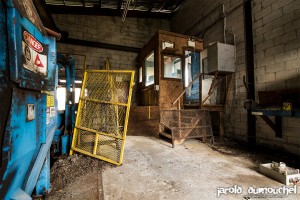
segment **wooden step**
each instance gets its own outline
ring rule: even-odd
[[[159,133],[159,134],[170,139],[172,139],[172,135],[168,133],[162,132]]]
[[[186,110],[191,109],[199,109],[200,108],[200,104],[199,103],[197,104],[184,104],[184,109],[188,109]]]
[[[180,144],[184,144],[183,143],[185,139],[186,138],[178,139],[173,139],[171,134],[163,132],[161,132],[158,134],[164,137],[168,138],[172,140],[172,145],[174,149],[174,145]]]

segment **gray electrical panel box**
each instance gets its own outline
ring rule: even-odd
[[[213,73],[217,72],[222,73],[230,73],[235,72],[236,67],[235,64],[235,47],[236,46],[227,44],[219,43],[214,43],[214,44],[208,47],[208,73]]]

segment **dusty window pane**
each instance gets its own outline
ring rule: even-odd
[[[142,70],[143,70],[141,66],[139,69],[139,83],[141,83],[143,79],[141,78],[143,77],[142,74]]]
[[[150,86],[148,85],[154,84],[154,52],[153,52],[146,58],[145,63],[145,76],[146,78],[145,82],[145,86]]]
[[[182,72],[181,68],[182,66],[181,62],[181,58],[176,57],[172,56],[163,56],[164,62],[164,77],[167,78],[174,78],[181,79],[182,77]]]

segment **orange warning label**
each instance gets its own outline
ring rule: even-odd
[[[28,70],[34,73],[39,74],[46,76],[47,75],[48,53],[48,49],[46,45],[39,41],[22,27],[23,34],[22,47],[22,51],[23,57],[26,59],[23,59],[23,67]]]

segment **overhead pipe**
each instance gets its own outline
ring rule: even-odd
[[[51,14],[47,8],[47,5],[45,1],[35,0],[33,0],[34,5],[42,22],[44,27],[48,27],[46,29],[47,34],[53,36],[58,40],[62,37],[68,37],[68,33],[64,31],[61,31],[56,25],[53,19]]]
[[[226,44],[227,43],[226,38],[226,36],[227,22],[225,9],[225,5],[223,4],[222,4],[223,18],[224,16],[223,21],[223,31],[224,43]]]
[[[244,21],[245,39],[245,43],[246,65],[246,81],[248,88],[247,99],[255,101],[255,85],[254,66],[253,40],[252,19],[252,9],[251,0],[245,0],[244,5]],[[248,143],[250,147],[255,147],[256,145],[256,117],[251,114],[251,110],[247,108],[247,131]]]
[[[233,45],[236,47],[236,35],[233,31],[226,29],[226,33],[228,33],[232,34],[233,38]],[[234,94],[237,95],[237,81],[235,77],[234,79],[234,83],[235,81],[234,88]],[[234,50],[234,57],[235,63],[236,65],[236,59],[237,58],[236,54],[237,56],[236,52],[236,48]],[[236,73],[234,73],[234,76],[236,76]]]
[[[242,6],[243,6],[244,2],[243,2],[227,12],[226,13],[224,8],[222,16],[220,16],[214,21],[209,25],[205,27],[201,30],[194,34],[195,36],[199,36],[199,34],[201,38],[203,38],[206,32],[216,24],[223,19],[224,26],[224,30],[226,30],[227,24],[227,19],[224,19],[229,15]],[[220,4],[216,7],[209,13],[202,18],[195,24],[186,31],[185,33],[186,35],[188,31],[189,33],[196,25],[207,17],[214,12],[221,6],[224,6],[224,4]],[[224,43],[227,40],[226,37],[225,33],[223,37],[224,37]],[[227,31],[228,33],[228,30]]]
[[[56,38],[56,40],[60,40],[61,38],[61,34],[54,31],[45,27],[44,27],[48,35],[52,36]]]

